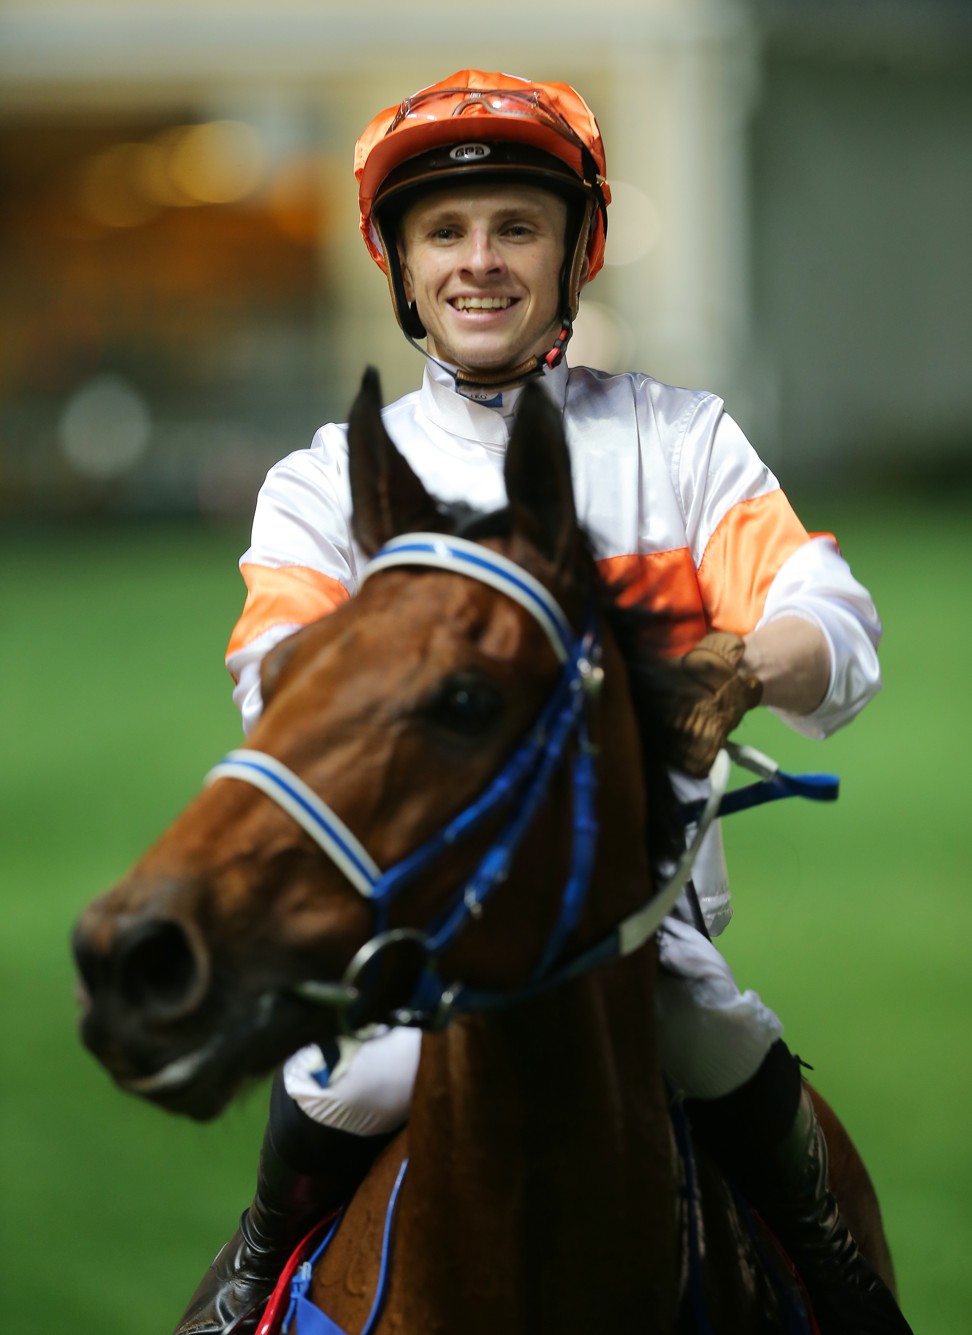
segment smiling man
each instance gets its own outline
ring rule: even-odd
[[[362,236],[388,281],[397,321],[426,359],[422,388],[384,409],[385,428],[431,494],[488,511],[504,505],[503,458],[523,384],[538,377],[561,414],[571,458],[579,515],[605,578],[626,583],[629,600],[670,613],[671,649],[697,688],[698,705],[684,721],[686,770],[676,781],[693,796],[722,742],[746,710],[760,701],[805,735],[824,737],[854,717],[879,688],[877,613],[829,536],[808,536],[773,477],[714,394],[669,387],[642,373],[614,375],[566,364],[564,356],[583,289],[603,264],[610,198],[603,146],[594,115],[573,88],[465,70],[380,113],[360,136],[355,155]],[[673,1089],[688,1102],[696,1127],[777,1232],[807,1277],[822,1332],[908,1332],[894,1300],[861,1256],[827,1187],[826,1145],[780,1022],[753,991],[741,992],[710,938],[725,928],[731,909],[717,829],[705,844],[692,887],[659,933],[658,1031],[663,1061]],[[316,1047],[295,1055],[275,1081],[256,1194],[236,1235],[210,1267],[178,1328],[178,1335],[255,1330],[258,1312],[291,1249],[317,1216],[347,1193],[385,1138],[407,1118],[420,1035],[393,1029],[360,1045],[332,1069]],[[258,499],[250,548],[241,563],[249,594],[227,652],[246,729],[261,711],[260,664],[272,645],[355,594],[363,562],[351,532],[346,427],[330,424],[271,471]]]
[[[429,355],[470,372],[506,373],[548,350],[559,332],[559,280],[566,246],[567,204],[537,187],[512,185],[495,187],[458,187],[438,191],[409,207],[398,230],[398,247],[405,297],[421,314]]]

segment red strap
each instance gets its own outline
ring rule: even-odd
[[[290,1289],[293,1276],[305,1259],[313,1253],[327,1228],[331,1225],[338,1211],[334,1210],[317,1224],[300,1242],[285,1266],[264,1310],[263,1315],[256,1329],[256,1335],[278,1335],[290,1304]]]

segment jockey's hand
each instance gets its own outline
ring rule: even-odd
[[[677,662],[679,677],[676,694],[674,723],[679,740],[676,759],[677,765],[691,775],[702,778],[707,775],[720,749],[746,713],[760,702],[762,683],[739,667],[746,648],[742,638],[732,633],[711,632]]]

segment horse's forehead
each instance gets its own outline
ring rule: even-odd
[[[406,635],[411,631],[418,633],[451,632],[463,637],[480,628],[492,617],[519,619],[524,613],[508,597],[478,580],[456,573],[431,569],[417,570],[388,570],[368,581],[352,604],[359,604],[363,625],[366,618],[380,619],[384,628],[394,627]]]
[[[378,573],[364,584],[358,594],[338,610],[304,631],[305,645],[288,674],[293,698],[319,689],[323,673],[334,690],[341,681],[360,694],[374,687],[376,670],[386,692],[402,679],[427,681],[438,672],[446,672],[474,657],[481,665],[486,659],[515,670],[542,668],[542,636],[529,613],[503,593],[462,575],[434,570],[392,569]]]
[[[338,637],[325,632],[313,659],[319,669],[342,679],[372,680],[374,674],[363,670],[371,666],[381,671],[386,685],[401,678],[425,681],[461,666],[488,665],[515,671],[545,670],[544,637],[528,612],[503,593],[466,576],[432,570],[391,569],[375,575],[342,610],[343,631]]]

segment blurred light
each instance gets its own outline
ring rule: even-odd
[[[568,359],[571,365],[586,365],[609,371],[621,371],[632,346],[630,330],[624,321],[606,305],[582,298],[572,338],[568,348]]]
[[[626,182],[611,181],[612,202],[609,213],[610,220],[607,245],[605,251],[605,264],[616,266],[626,265],[643,258],[657,243],[662,228],[659,210],[643,190]]]
[[[173,150],[185,133],[184,127],[163,132],[150,142],[139,145],[140,153],[132,159],[133,183],[143,198],[160,207],[181,207],[198,204],[198,200],[185,193],[173,178],[170,167]]]
[[[151,432],[150,411],[139,391],[120,375],[105,373],[94,377],[80,388],[69,400],[62,414],[58,429],[60,448],[71,464],[83,475],[100,480],[107,480],[119,476],[132,468],[147,448]]]
[[[169,165],[169,172],[175,185],[188,196],[203,203],[231,203],[243,198],[254,190],[261,178],[264,167],[264,154],[259,137],[252,127],[240,121],[220,120],[189,127],[173,145]]]
[[[311,242],[321,235],[326,217],[323,206],[326,196],[325,185],[331,164],[315,153],[291,157],[275,174],[267,192],[266,200],[268,212],[279,231],[292,240],[300,242]]]
[[[92,157],[83,168],[79,188],[79,197],[82,210],[89,218],[103,226],[114,227],[131,227],[141,225],[156,216],[158,209],[156,204],[144,196],[137,186],[139,163],[146,146],[138,143],[120,143],[102,151]]]

